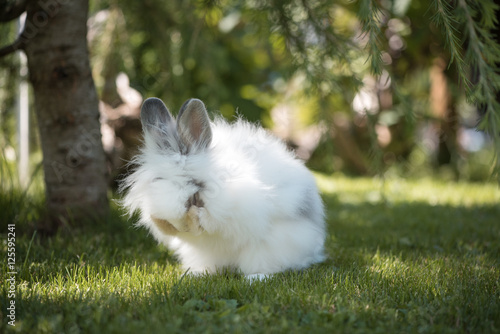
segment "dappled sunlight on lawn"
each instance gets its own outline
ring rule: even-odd
[[[277,332],[321,330],[325,332],[339,331],[353,333],[379,332],[386,333],[427,331],[434,332],[486,332],[498,327],[500,259],[499,189],[494,185],[452,183],[430,180],[381,180],[316,174],[325,205],[328,233],[325,245],[327,260],[304,270],[279,273],[260,281],[250,282],[241,275],[225,272],[214,275],[187,275],[173,255],[163,246],[158,246],[145,229],[136,229],[117,212],[105,223],[74,230],[63,231],[52,237],[20,235],[16,244],[18,256],[26,262],[19,270],[16,302],[19,306],[18,329],[22,332],[70,332],[79,329],[84,332],[190,332],[197,328],[217,333],[240,332]]]

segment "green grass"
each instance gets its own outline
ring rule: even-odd
[[[326,244],[328,261],[304,271],[278,274],[265,281],[249,282],[238,275],[230,274],[196,277],[184,274],[171,254],[152,240],[143,229],[135,229],[116,212],[105,224],[91,225],[47,238],[35,235],[30,249],[31,235],[22,220],[16,224],[16,261],[18,270],[16,297],[16,327],[7,326],[7,284],[2,274],[1,319],[0,332],[45,333],[404,333],[500,333],[500,191],[496,185],[449,183],[428,180],[411,181],[391,180],[382,185],[378,180],[317,176],[327,209],[329,236]],[[6,235],[2,234],[2,253],[7,252]]]

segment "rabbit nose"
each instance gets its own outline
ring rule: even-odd
[[[201,207],[205,206],[203,201],[200,197],[199,191],[198,191],[191,196],[186,203],[186,209],[188,209],[192,206]]]

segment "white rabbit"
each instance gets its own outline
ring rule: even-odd
[[[174,251],[184,267],[195,273],[213,273],[223,268],[239,271],[246,275],[266,275],[289,269],[300,269],[324,260],[323,249],[325,234],[323,205],[311,173],[286,147],[282,142],[264,130],[240,119],[231,125],[220,117],[211,123],[203,102],[197,99],[191,99],[185,102],[175,120],[161,100],[156,98],[149,98],[142,104],[141,117],[144,134],[144,145],[139,155],[133,161],[137,166],[134,172],[125,178],[120,190],[126,192],[122,203],[130,212],[141,211],[139,224],[148,228],[155,238]]]

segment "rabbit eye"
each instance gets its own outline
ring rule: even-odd
[[[152,180],[153,183],[161,180],[165,180],[164,179],[160,177],[157,177]]]

